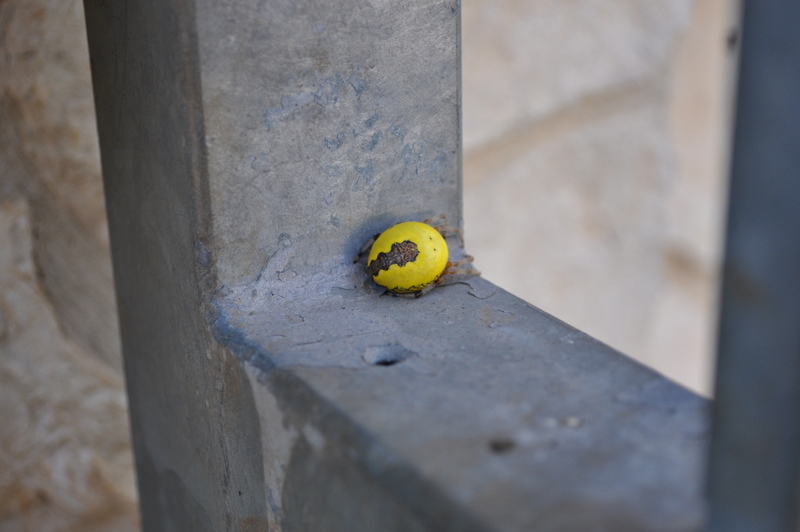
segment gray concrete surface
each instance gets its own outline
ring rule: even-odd
[[[216,324],[219,338],[247,363],[252,382],[268,399],[258,399],[265,456],[272,456],[285,472],[267,490],[283,499],[281,519],[291,522],[298,518],[286,499],[299,496],[292,487],[319,503],[317,520],[307,530],[396,530],[388,526],[359,528],[358,524],[377,502],[366,499],[351,506],[341,494],[361,490],[364,483],[381,486],[376,498],[391,497],[432,530],[699,530],[703,520],[702,483],[707,427],[707,402],[523,301],[478,278],[437,289],[420,299],[385,297],[354,267],[349,287],[340,281],[320,282],[293,297],[269,282],[231,293],[219,303],[222,312]],[[274,429],[280,425],[286,451],[275,456]],[[348,524],[327,527],[328,521]]]
[[[351,258],[368,237],[397,221],[445,214],[450,224],[460,225],[459,3],[455,2],[339,2],[154,2],[132,5],[87,2],[87,16],[144,530],[587,530],[697,530],[702,520],[701,482],[707,402],[478,277],[440,288],[420,299],[382,297]]]

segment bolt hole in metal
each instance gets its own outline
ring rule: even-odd
[[[516,446],[516,442],[510,438],[502,437],[498,437],[490,440],[488,446],[490,451],[494,454],[505,454],[511,452]]]
[[[391,345],[373,346],[367,348],[362,355],[363,360],[371,365],[382,366],[386,367],[398,364],[406,360],[417,353],[408,349],[401,345],[395,344],[389,344]]]

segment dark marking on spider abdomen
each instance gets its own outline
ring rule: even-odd
[[[410,262],[416,261],[419,251],[416,244],[408,240],[392,244],[391,249],[388,253],[382,252],[372,261],[368,264],[368,271],[373,278],[377,275],[383,270],[388,270],[391,265],[396,264],[401,267]]]

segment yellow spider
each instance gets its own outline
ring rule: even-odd
[[[359,258],[370,247],[367,263],[367,270],[374,282],[391,292],[399,294],[412,294],[416,297],[420,297],[441,284],[451,275],[479,275],[478,271],[463,266],[472,262],[473,258],[467,255],[463,260],[449,262],[449,251],[443,233],[453,233],[461,237],[459,229],[440,226],[435,227],[427,223],[410,221],[398,223],[376,236],[362,248]]]

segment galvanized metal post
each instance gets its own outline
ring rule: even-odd
[[[800,468],[800,38],[796,30],[800,21],[800,4],[791,0],[745,1],[743,17],[742,45],[723,288],[715,403],[713,407],[713,435],[710,452],[710,530],[723,532],[750,531],[797,531]]]

